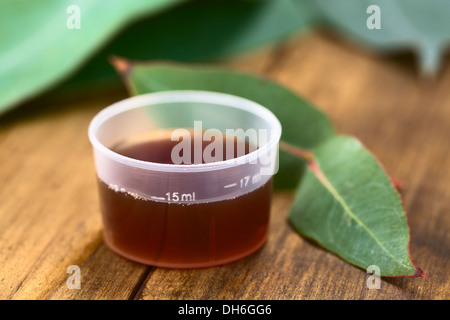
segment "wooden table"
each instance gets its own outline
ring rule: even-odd
[[[322,32],[314,32],[295,37],[284,43],[247,54],[225,64],[229,67],[262,75],[278,81],[306,98],[329,115],[340,133],[352,134],[360,138],[382,161],[390,174],[407,182],[407,187],[403,194],[412,232],[411,252],[416,262],[432,278],[390,278],[383,280],[379,290],[370,290],[365,286],[368,275],[295,233],[287,222],[287,215],[293,199],[293,192],[276,192],[273,199],[269,239],[262,249],[248,258],[219,267],[194,270],[174,270],[150,267],[131,262],[110,251],[102,240],[102,228],[91,149],[87,136],[87,128],[91,118],[101,109],[127,95],[123,89],[113,88],[88,95],[38,99],[0,118],[0,182],[0,298],[6,299],[450,299],[450,186],[450,64],[446,64],[435,81],[419,80],[412,56],[381,57]],[[67,282],[69,265],[79,265],[81,272],[81,289],[68,289]]]

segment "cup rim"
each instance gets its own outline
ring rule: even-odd
[[[197,172],[219,170],[251,162],[257,160],[259,156],[279,143],[282,128],[280,123],[276,116],[269,110],[256,102],[237,96],[218,92],[197,90],[170,90],[133,96],[114,103],[100,111],[91,121],[88,130],[89,139],[94,149],[99,151],[109,158],[123,164],[135,167],[154,171],[177,172]],[[196,164],[165,164],[154,162],[140,160],[122,155],[108,148],[99,141],[96,135],[97,131],[102,124],[112,117],[124,112],[137,108],[154,104],[172,103],[175,102],[185,102],[212,103],[243,110],[251,113],[255,116],[264,119],[269,125],[272,132],[271,138],[261,147],[245,155],[226,160],[208,163]]]

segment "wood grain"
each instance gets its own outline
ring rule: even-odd
[[[247,54],[226,63],[229,67],[255,73],[278,81],[305,97],[328,114],[340,133],[355,135],[378,157],[391,175],[405,181],[404,201],[412,233],[411,252],[416,263],[433,277],[427,279],[389,278],[383,280],[379,291],[366,288],[367,274],[296,234],[286,220],[293,197],[292,191],[274,193],[269,238],[263,248],[248,258],[219,267],[191,270],[177,270],[149,267],[128,261],[112,252],[104,245],[91,149],[87,136],[87,128],[91,119],[101,109],[127,95],[122,88],[112,88],[83,95],[75,94],[37,99],[0,118],[0,179],[3,183],[0,196],[0,299],[450,299],[449,269],[450,265],[450,202],[450,164],[450,65],[446,65],[437,80],[425,81],[419,79],[411,56],[380,57],[323,32],[315,32],[292,38],[288,42]],[[66,282],[69,275],[66,270],[71,265],[81,266],[81,290],[68,289]]]

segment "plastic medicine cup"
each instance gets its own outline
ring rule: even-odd
[[[281,134],[281,126],[277,118],[267,109],[252,101],[232,95],[203,91],[165,91],[132,97],[118,102],[104,109],[95,116],[89,125],[89,138],[92,144],[98,181],[105,243],[115,252],[130,259],[144,264],[162,267],[177,268],[209,267],[226,263],[245,257],[260,248],[266,240],[268,229],[272,188],[272,177],[278,169],[278,145]],[[167,163],[146,161],[121,154],[116,146],[132,141],[161,140],[175,144],[190,141],[192,148],[170,155],[184,155],[192,151],[192,157],[197,157],[200,152],[201,161],[192,164],[174,161]],[[210,157],[222,150],[227,156],[213,162],[204,161],[207,155],[205,141],[211,146],[213,141],[224,146],[208,153]],[[238,155],[237,141],[244,141],[249,150]],[[148,144],[148,153],[157,152],[161,149]],[[230,149],[227,143],[229,137],[233,137]],[[189,136],[181,135],[180,132],[188,132]],[[217,138],[222,133],[226,139]],[[234,152],[234,156],[229,156],[228,151]],[[195,145],[200,138],[200,147]]]

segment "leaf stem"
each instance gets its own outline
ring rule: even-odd
[[[308,162],[312,162],[314,159],[314,155],[312,151],[304,149],[294,145],[292,145],[283,141],[279,141],[279,146],[280,150],[300,158]]]

